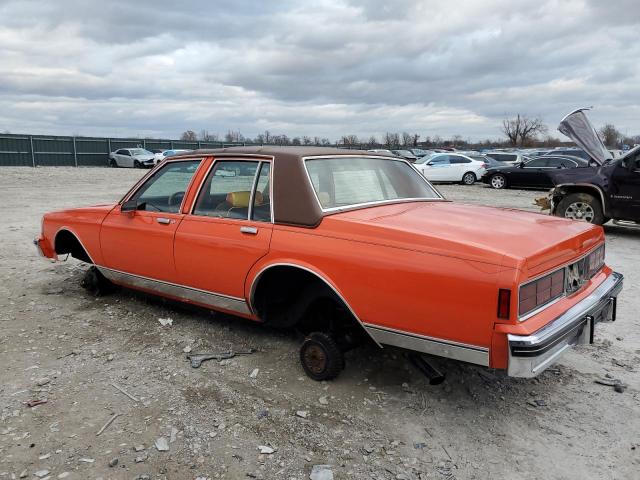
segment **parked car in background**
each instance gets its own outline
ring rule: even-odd
[[[360,151],[322,148],[266,146],[197,151],[167,159],[137,183],[118,203],[46,213],[35,245],[41,254],[53,260],[68,254],[90,265],[83,283],[94,290],[116,284],[228,313],[276,328],[296,328],[306,336],[298,354],[304,370],[314,381],[335,378],[345,366],[345,352],[364,342],[379,346],[390,345],[501,370],[514,377],[536,377],[574,345],[592,343],[598,322],[615,319],[616,299],[624,278],[605,264],[604,231],[596,226],[535,213],[448,202],[405,160]]]
[[[142,148],[126,148],[122,149],[119,149],[109,154],[109,165],[115,168],[120,167],[143,168],[152,168],[155,164],[155,155],[151,152]]]
[[[438,153],[430,156],[421,158],[416,162],[415,167],[429,180],[435,182],[460,182],[466,185],[472,185],[483,176],[486,167],[483,161],[472,159],[464,155],[451,153]]]
[[[164,150],[161,155],[161,158],[155,163],[158,163],[168,157],[178,155],[189,152],[191,150],[183,149],[167,149],[169,150]]]
[[[513,187],[536,188],[551,188],[555,185],[552,173],[562,169],[570,169],[584,167],[588,167],[588,162],[578,157],[556,156],[549,156],[545,155],[514,165],[505,165],[488,169],[482,178],[482,182],[491,185],[494,189],[499,189]]]
[[[579,109],[564,117],[560,124],[559,130],[585,149],[593,160],[589,168],[562,171],[555,175],[555,188],[549,193],[551,213],[558,216],[600,225],[612,220],[619,225],[632,225],[637,227],[640,222],[640,147],[634,148],[621,157],[616,158],[606,149],[585,113],[583,109]]]
[[[397,156],[405,159],[413,163],[415,163],[418,157],[415,155],[409,150],[399,149],[401,150],[392,150],[392,153]]]
[[[411,148],[413,149],[408,149],[410,152],[418,158],[421,158],[427,155],[434,153],[433,151],[416,148]]]
[[[474,160],[481,161],[484,163],[486,169],[496,167],[507,165],[503,162],[496,160],[489,156],[482,154],[467,154],[468,157]]]
[[[567,156],[578,157],[583,159],[587,161],[591,161],[592,157],[585,151],[581,149],[575,148],[571,148],[567,149],[555,149],[548,152],[543,155],[546,156],[558,156],[556,155]]]
[[[371,149],[367,151],[371,153],[385,154],[388,155],[395,156],[395,155],[391,150],[385,149]]]
[[[522,154],[518,152],[502,152],[488,151],[483,153],[498,161],[508,164],[513,164],[520,163],[529,159],[529,158]]]

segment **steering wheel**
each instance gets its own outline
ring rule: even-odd
[[[172,194],[168,199],[168,205],[171,206],[179,206],[184,198],[185,193],[184,191],[180,191]]]

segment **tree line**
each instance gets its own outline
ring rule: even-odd
[[[289,136],[285,134],[275,134],[267,130],[253,137],[248,137],[236,130],[229,130],[222,136],[202,130],[198,133],[190,129],[182,133],[181,141],[198,141],[215,143],[276,145],[283,146],[336,146],[350,148],[372,149],[377,148],[396,149],[454,147],[460,149],[499,148],[511,147],[522,148],[549,148],[568,145],[573,143],[550,135],[547,125],[538,117],[530,117],[524,114],[518,114],[513,117],[508,117],[503,120],[500,129],[505,138],[473,141],[460,135],[445,137],[438,135],[422,135],[416,132],[386,132],[380,137],[373,135],[362,137],[352,134],[342,135],[336,142],[324,137],[312,136]],[[640,135],[632,136],[623,135],[613,124],[606,124],[597,131],[608,148],[617,149],[625,145],[633,146],[640,143]]]

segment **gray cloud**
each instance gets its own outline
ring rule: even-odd
[[[176,1],[6,0],[0,3],[0,130],[62,134],[175,136],[187,128],[221,133],[237,128],[250,137],[266,129],[291,135],[320,135],[334,138],[343,133],[366,135],[405,130],[427,135],[461,135],[471,138],[498,137],[501,118],[517,112],[542,116],[553,128],[564,113],[579,106],[594,105],[594,123],[612,122],[628,134],[640,133],[638,122],[640,66],[640,44],[636,42],[640,13],[635,1],[603,2],[588,0],[517,2],[502,0],[472,0],[453,2],[419,1],[342,0],[267,2],[256,0]]]

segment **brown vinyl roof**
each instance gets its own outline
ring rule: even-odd
[[[382,156],[380,154],[359,150],[351,150],[334,148],[297,146],[282,147],[274,146],[250,146],[246,147],[232,147],[217,149],[204,149],[192,151],[179,156],[201,155],[206,156],[222,156],[245,155],[268,156],[273,158],[272,174],[273,184],[273,197],[271,201],[273,205],[275,223],[311,227],[317,226],[322,219],[323,213],[313,191],[313,187],[309,181],[302,159],[311,156],[328,156],[332,157],[348,155]]]

